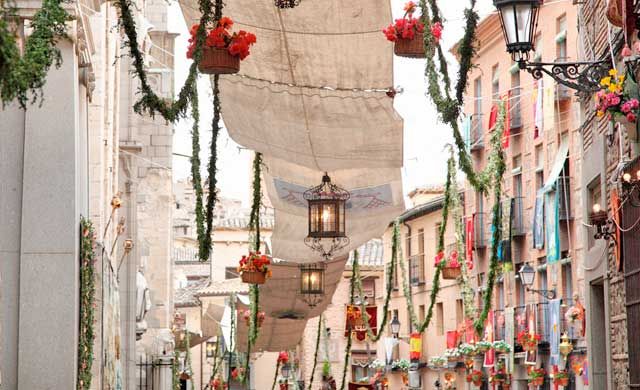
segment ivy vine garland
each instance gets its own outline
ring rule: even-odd
[[[80,326],[78,352],[78,373],[77,390],[87,390],[91,388],[92,375],[91,371],[94,358],[93,353],[93,348],[95,336],[94,330],[95,314],[95,297],[96,293],[95,268],[95,257],[94,253],[95,245],[95,232],[92,222],[86,218],[82,217],[80,221],[80,230],[81,234],[80,245]]]
[[[13,9],[7,5],[5,0],[0,0],[0,97],[3,107],[16,99],[22,109],[26,109],[29,102],[34,103],[43,97],[42,90],[46,82],[46,77],[51,66],[59,67],[62,62],[61,52],[56,46],[59,39],[66,36],[66,23],[72,19],[68,12],[62,7],[63,0],[43,0],[42,6],[33,16],[30,22],[32,33],[26,40],[22,56],[17,45],[14,29],[12,27]],[[32,98],[28,99],[31,92]]]

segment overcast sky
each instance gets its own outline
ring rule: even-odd
[[[396,97],[394,103],[395,109],[404,119],[404,155],[403,182],[405,194],[418,186],[443,183],[446,175],[446,155],[443,150],[445,144],[452,141],[451,129],[437,123],[437,116],[434,108],[426,96],[426,82],[424,76],[424,60],[394,57],[394,85],[402,87],[405,91]],[[221,194],[226,197],[241,199],[246,206],[249,200],[250,151],[242,150],[223,130],[219,139],[219,156],[218,171]],[[176,88],[179,89],[184,83],[190,63],[185,57],[188,35],[187,29],[178,3],[173,1],[169,15],[169,31],[180,33],[176,40],[175,48]],[[459,0],[439,0],[443,14],[445,19],[443,35],[444,46],[447,50],[463,36],[463,11],[469,1]],[[200,97],[202,166],[206,169],[209,154],[210,128],[212,109],[210,86],[208,77],[201,77],[198,84]],[[174,139],[174,153],[191,155],[190,120],[184,120],[176,125]],[[174,181],[190,176],[190,165],[187,157],[173,156]],[[494,10],[491,0],[478,0],[477,9],[482,17]],[[401,17],[404,0],[392,0],[394,17]],[[454,78],[457,66],[454,60],[450,58],[450,72]],[[385,39],[381,32],[380,38]]]

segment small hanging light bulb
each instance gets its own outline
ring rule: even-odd
[[[628,173],[624,173],[623,178],[624,181],[628,183],[631,181],[631,175]]]
[[[593,205],[593,209],[592,207],[594,213],[597,213],[601,211],[601,207],[600,204],[597,203]]]

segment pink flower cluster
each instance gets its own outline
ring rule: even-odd
[[[451,268],[458,268],[461,266],[458,257],[458,252],[454,249],[447,260],[445,257],[444,252],[440,251],[435,258],[435,266],[437,267],[441,266]]]
[[[622,94],[615,92],[608,92],[604,90],[601,90],[596,93],[596,109],[602,116],[605,112],[616,113],[620,113],[625,116],[629,122],[635,122],[637,118],[637,112],[640,107],[640,103],[637,99],[633,98],[625,101]]]
[[[439,22],[435,22],[431,27],[431,32],[433,37],[436,44],[438,44],[442,36],[443,25]]]

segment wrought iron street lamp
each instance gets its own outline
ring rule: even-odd
[[[310,307],[314,307],[324,298],[325,292],[325,263],[316,263],[314,264],[301,264],[300,268],[301,283],[300,292],[302,298]]]
[[[529,62],[530,52],[534,50],[534,39],[542,0],[494,0],[494,4],[498,10],[507,50],[518,64],[520,69],[529,71],[535,79],[540,79],[546,73],[559,83],[580,92],[591,93],[600,90],[600,80],[607,75],[610,65],[610,59],[590,62],[554,62],[550,63],[540,62]]]
[[[390,327],[392,334],[394,338],[398,338],[400,336],[399,335],[401,324],[396,315],[390,323]]]
[[[631,173],[626,172],[622,175],[622,179],[620,182],[620,193],[623,199],[629,202],[632,206],[636,207],[640,207],[640,169],[635,174],[636,178],[632,177]]]
[[[346,202],[350,197],[349,192],[342,188],[332,183],[330,178],[326,172],[322,179],[322,184],[305,191],[304,196],[308,203],[308,235],[305,239],[305,244],[312,249],[321,253],[323,257],[327,260],[331,258],[334,252],[349,244],[349,240],[345,232],[345,210]]]
[[[291,368],[290,363],[284,363],[281,368],[281,374],[283,378],[288,379],[289,377]]]
[[[614,238],[614,230],[609,227],[610,221],[608,218],[608,215],[606,211],[602,210],[600,205],[596,203],[593,207],[592,211],[589,215],[589,220],[590,224],[596,228],[596,232],[594,234],[594,239],[599,239],[603,238],[606,240]]]
[[[550,290],[543,289],[539,290],[530,288],[533,285],[536,271],[526,262],[520,269],[518,273],[522,284],[523,284],[528,291],[536,293],[548,299],[554,299],[556,296],[556,289]]]

